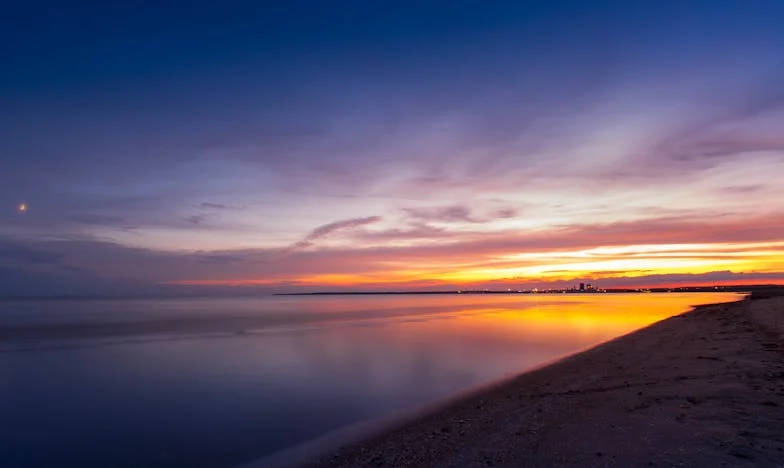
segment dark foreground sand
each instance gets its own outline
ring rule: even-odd
[[[702,307],[602,345],[454,403],[441,410],[360,443],[348,445],[307,465],[321,467],[404,466],[742,466],[784,466],[784,296]]]

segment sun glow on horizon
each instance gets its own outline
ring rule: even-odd
[[[699,275],[722,272],[773,274],[784,269],[784,242],[758,242],[724,243],[695,244],[651,244],[620,246],[606,246],[584,249],[521,253],[504,253],[498,254],[466,251],[461,257],[434,257],[425,260],[381,257],[365,261],[360,258],[352,268],[356,271],[339,273],[279,274],[264,279],[246,278],[183,279],[166,282],[170,284],[211,286],[283,286],[337,288],[393,287],[402,288],[465,286],[492,283],[516,284],[520,285],[531,282],[560,282],[588,279],[603,282],[606,287],[618,281],[651,276],[662,276],[656,280],[659,284],[666,283],[666,275],[695,275],[694,283],[700,282]],[[298,255],[305,259],[311,252],[291,253],[291,261],[297,260]],[[754,282],[784,282],[784,278],[771,277]],[[749,278],[740,278],[735,282],[749,284]],[[318,255],[324,255],[330,250],[322,250]],[[723,281],[717,278],[712,283]]]

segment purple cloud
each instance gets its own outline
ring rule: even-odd
[[[505,219],[514,217],[518,214],[518,210],[511,208],[505,208],[493,211],[486,215],[475,215],[470,207],[463,205],[449,205],[449,206],[415,208],[405,208],[402,210],[408,218],[418,221],[429,222],[456,223],[470,223],[472,224],[489,222],[498,219]]]
[[[471,215],[471,209],[465,206],[457,205],[432,208],[407,208],[403,210],[410,218],[428,221],[434,221],[451,223],[452,222],[466,222],[470,223],[479,222]]]
[[[337,221],[320,226],[314,229],[302,239],[302,242],[311,242],[329,235],[334,232],[350,229],[378,222],[382,219],[380,216],[371,216],[369,217],[354,218],[350,219]]]
[[[296,250],[306,248],[313,245],[315,241],[328,236],[335,232],[348,230],[378,222],[382,219],[380,216],[371,216],[369,217],[355,218],[338,221],[326,224],[315,228],[300,240],[288,247],[282,250],[276,260],[283,256],[287,255]]]

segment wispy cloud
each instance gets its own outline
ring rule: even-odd
[[[516,287],[579,278],[601,279],[604,285],[647,284],[686,280],[672,274],[686,274],[679,265],[699,265],[697,275],[715,271],[733,271],[726,279],[784,281],[784,245],[771,231],[776,223],[759,226],[762,230],[747,232],[729,220],[708,224],[690,238],[692,245],[674,245],[672,240],[684,236],[666,231],[677,228],[696,231],[698,225],[663,221],[632,226],[571,226],[556,236],[551,233],[510,233],[479,236],[469,239],[448,237],[424,244],[399,245],[382,242],[372,248],[335,244],[316,249],[304,248],[328,236],[360,228],[380,220],[370,217],[345,220],[320,226],[303,237],[309,243],[282,249],[250,249],[170,252],[128,247],[109,240],[61,237],[51,240],[0,238],[0,270],[16,272],[16,277],[28,279],[23,289],[33,291],[37,285],[53,284],[55,277],[80,290],[96,291],[99,283],[104,288],[133,285],[139,293],[155,291],[160,283],[178,283],[200,285],[253,285],[269,287],[332,289],[350,286],[388,288],[421,285],[471,285],[487,284],[507,278]],[[13,293],[9,285],[20,285],[10,276],[0,281],[0,293]],[[649,237],[635,236],[640,231],[649,231]],[[647,277],[649,281],[628,279],[630,277]],[[633,244],[642,240],[651,245]],[[286,261],[270,261],[280,259],[286,254]],[[736,276],[745,271],[749,276]]]
[[[124,218],[116,216],[88,213],[81,214],[76,214],[71,216],[70,219],[78,223],[89,225],[110,226],[122,225],[124,222]]]
[[[458,222],[467,222],[469,223],[478,222],[478,220],[472,216],[470,207],[459,205],[440,207],[430,208],[407,208],[403,210],[410,218],[429,221],[445,222],[449,223]]]
[[[317,240],[322,239],[336,232],[349,230],[375,223],[383,219],[379,216],[364,217],[355,218],[337,221],[319,226],[315,228],[306,235],[300,240],[280,251],[276,259],[289,254],[295,250],[302,249],[312,246]]]
[[[335,232],[359,227],[378,222],[382,219],[380,216],[371,216],[367,217],[355,218],[333,222],[317,227],[304,237],[301,242],[311,242],[329,235]]]
[[[208,202],[203,202],[196,205],[199,209],[208,210],[238,210],[246,208],[240,205],[232,205],[220,203]]]
[[[515,217],[518,213],[517,209],[509,207],[493,210],[485,214],[476,214],[471,207],[464,205],[449,205],[447,206],[408,208],[403,208],[406,217],[412,220],[426,222],[453,223],[468,223],[472,224],[489,222],[499,219],[506,219]]]

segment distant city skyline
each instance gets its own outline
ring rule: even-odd
[[[771,0],[595,1],[411,1],[287,2],[168,2],[164,5],[113,2],[103,5],[10,2],[0,19],[0,103],[0,295],[234,293],[240,288],[268,292],[469,288],[566,287],[584,281],[612,288],[726,284],[784,284],[784,137],[784,3]]]

